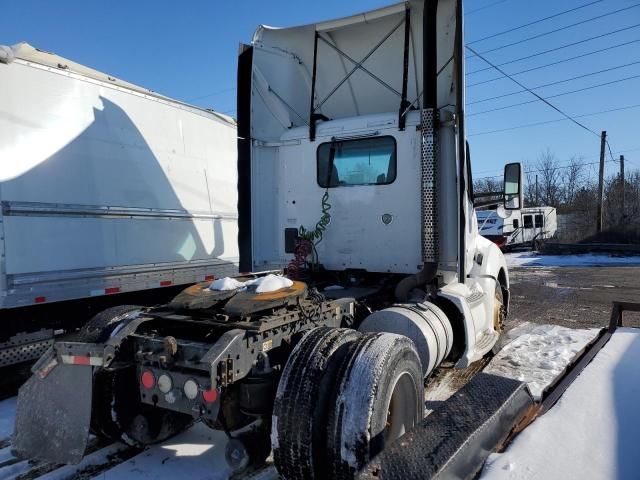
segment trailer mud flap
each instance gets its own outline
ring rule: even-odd
[[[55,463],[75,464],[80,462],[87,446],[91,417],[91,407],[93,376],[93,367],[60,363],[49,371],[44,378],[36,373],[20,388],[17,404],[16,423],[13,444],[13,451],[16,456],[27,459],[37,459]]]
[[[502,444],[533,404],[533,400],[525,384],[518,381],[484,373],[480,373],[441,407],[423,420],[419,425],[397,440],[365,466],[357,478],[372,480],[433,478],[438,479],[472,479],[478,473],[488,455],[494,451]]]

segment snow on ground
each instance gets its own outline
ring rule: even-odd
[[[535,252],[517,252],[505,254],[508,267],[527,266],[540,266],[544,267],[557,266],[625,266],[640,265],[640,256],[620,256],[605,254],[586,254],[564,255],[542,255]]]
[[[220,431],[211,430],[202,423],[198,423],[188,430],[169,440],[148,449],[136,456],[102,473],[94,478],[104,480],[123,480],[133,478],[141,479],[174,480],[185,476],[191,479],[213,480],[226,479],[230,472],[225,460],[226,435]]]
[[[514,338],[511,342],[505,345],[486,367],[484,372],[498,375],[526,382],[534,398],[540,399],[545,388],[555,380],[575,358],[599,333],[600,329],[574,329],[553,325],[524,324],[517,327],[514,332],[510,332],[509,338]]]
[[[555,406],[526,429],[516,438],[504,453],[491,455],[486,464],[481,478],[486,480],[503,479],[517,480],[554,479],[637,479],[640,475],[640,457],[638,450],[640,439],[640,334],[638,329],[620,328],[568,389]]]
[[[134,456],[120,463],[113,457],[129,448],[122,444],[116,443],[96,451],[86,456],[79,465],[70,465],[57,468],[38,478],[45,480],[66,480],[86,469],[90,471],[92,466],[98,466],[99,473],[93,478],[103,480],[127,480],[133,478],[139,479],[172,480],[183,477],[196,480],[221,480],[229,478],[231,471],[225,460],[226,435],[222,432],[210,429],[202,423],[198,423],[186,431],[158,445],[153,446]],[[0,465],[6,462],[5,466],[0,467],[0,479],[14,479],[29,472],[39,465],[24,461],[15,461],[11,451],[11,445],[0,449]],[[0,441],[8,439],[13,432],[17,396],[0,402]],[[276,480],[278,475],[271,466],[255,473],[252,478],[263,480]],[[82,473],[82,478],[88,478],[86,473]],[[110,466],[114,461],[116,465]]]
[[[16,408],[17,397],[13,397],[2,401],[0,401],[0,441],[11,436],[13,432]]]

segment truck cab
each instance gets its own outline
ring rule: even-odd
[[[295,249],[296,241],[313,230],[313,267],[356,279],[388,277],[397,284],[396,300],[406,302],[412,290],[421,287],[455,312],[464,334],[464,353],[457,361],[462,368],[488,352],[497,341],[501,321],[496,319],[496,288],[504,309],[508,308],[509,284],[505,260],[497,247],[479,235],[471,191],[470,158],[464,132],[464,72],[461,11],[456,1],[432,2],[410,1],[351,17],[293,28],[258,27],[251,44],[241,47],[238,90],[240,189],[240,217],[241,270],[257,270],[299,267]],[[514,163],[515,182],[511,188],[519,195],[520,168]]]

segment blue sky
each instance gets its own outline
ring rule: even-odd
[[[3,4],[0,44],[11,44],[23,41],[172,97],[235,115],[235,89],[236,59],[239,42],[249,42],[257,24],[289,26],[342,16],[387,5],[387,0],[367,0],[308,2],[284,0],[231,2],[196,0],[185,2],[150,0],[100,2],[84,0],[22,0]],[[544,0],[465,0],[466,41],[470,42],[545,17],[577,7],[576,11],[496,37],[470,44],[480,53],[582,21],[586,23],[515,45],[486,53],[486,58],[495,63],[501,63],[603,34],[601,38],[500,67],[510,74],[628,42],[639,41],[598,53],[515,76],[529,88],[607,69],[612,70],[535,90],[544,97],[640,75],[640,63],[618,68],[622,65],[640,61],[640,25],[640,7],[634,8],[638,0],[567,0],[563,2]],[[563,121],[493,133],[486,132],[564,118],[561,114],[540,102],[474,115],[476,113],[534,99],[529,93],[522,93],[478,103],[472,102],[521,90],[512,80],[502,79],[475,86],[471,84],[501,76],[494,70],[470,73],[488,65],[478,58],[467,58],[468,133],[475,177],[500,174],[502,164],[512,161],[533,162],[547,147],[564,163],[574,154],[588,163],[598,161],[599,138],[568,121]],[[625,108],[614,112],[582,117],[577,120],[596,133],[606,129],[615,158],[621,153],[625,155],[628,170],[640,167],[640,77],[549,99],[552,103],[570,115],[587,115],[605,110]],[[607,173],[617,172],[618,162],[607,161]],[[593,21],[589,19],[628,7],[634,7]],[[590,172],[597,172],[597,165],[590,165]],[[613,30],[627,29],[610,35]]]

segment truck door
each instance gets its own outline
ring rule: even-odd
[[[419,192],[419,165],[414,165],[401,159],[413,158],[413,145],[404,137],[396,138],[390,135],[379,135],[369,137],[320,141],[316,151],[318,191],[313,200],[316,204],[323,191],[327,191],[331,218],[322,242],[318,244],[318,253],[324,266],[330,269],[360,268],[372,271],[414,272],[420,261],[420,224],[415,220],[420,218]]]

